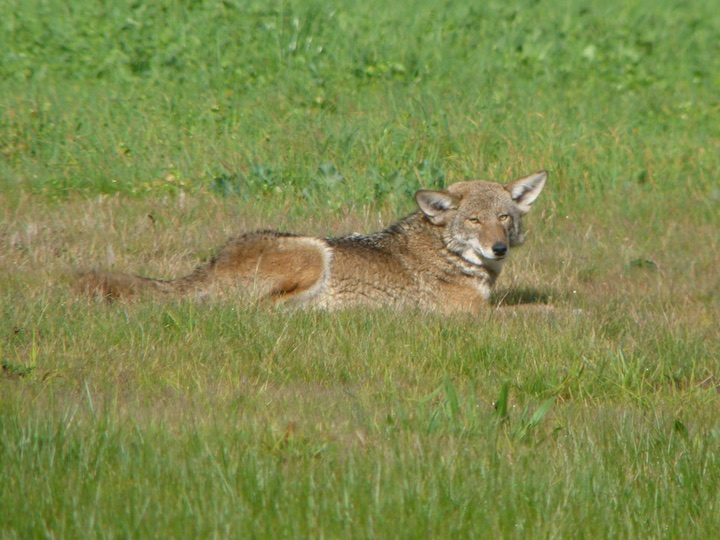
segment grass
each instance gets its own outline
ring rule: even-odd
[[[720,525],[719,301],[720,103],[718,99],[720,9],[710,2],[519,2],[418,2],[405,5],[305,2],[4,2],[0,22],[0,511],[0,537],[160,536],[311,537],[714,537]],[[496,301],[507,305],[475,317],[355,310],[333,313],[262,308],[229,298],[105,305],[74,295],[69,277],[77,267],[113,268],[166,277],[189,271],[229,237],[245,229],[271,227],[320,235],[375,230],[413,209],[412,192],[470,177],[507,179],[544,167],[551,179],[529,218],[530,238],[500,279]],[[549,313],[513,305],[532,298],[553,305]]]

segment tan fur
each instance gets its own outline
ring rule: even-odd
[[[383,231],[369,235],[354,234],[341,237],[324,239],[267,231],[248,233],[230,241],[211,261],[188,276],[176,280],[166,281],[124,274],[105,274],[93,271],[82,274],[79,285],[82,290],[113,299],[149,292],[166,295],[218,292],[240,288],[260,298],[276,301],[289,301],[331,309],[358,305],[412,307],[449,313],[477,311],[486,303],[511,247],[519,245],[524,241],[521,219],[542,190],[548,173],[541,171],[505,185],[482,181],[459,182],[442,191],[421,190],[415,195],[420,209]]]

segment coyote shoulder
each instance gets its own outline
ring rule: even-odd
[[[320,238],[268,231],[246,233],[228,242],[210,262],[199,267],[190,275],[174,280],[161,280],[126,274],[85,273],[80,280],[81,289],[112,299],[147,292],[174,295],[243,289],[260,298],[275,301],[285,301],[331,309],[360,305],[410,307],[449,313],[478,311],[486,302],[511,248],[523,243],[522,216],[527,213],[544,186],[548,173],[541,171],[505,184],[482,181],[468,181],[452,184],[445,190],[420,190],[414,196],[420,209],[382,231],[370,235],[358,234],[332,238]]]

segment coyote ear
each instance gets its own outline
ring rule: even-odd
[[[460,199],[445,191],[420,190],[415,194],[415,198],[420,208],[433,224],[440,225],[444,225],[450,221],[451,211],[456,210]]]
[[[540,171],[510,182],[504,188],[510,192],[512,198],[523,214],[527,213],[530,209],[530,207],[536,199],[544,187],[547,176],[547,171]]]

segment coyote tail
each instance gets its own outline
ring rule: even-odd
[[[75,287],[78,291],[92,296],[96,295],[109,301],[113,301],[122,298],[130,298],[142,294],[181,295],[200,288],[208,278],[207,273],[200,268],[188,276],[174,280],[164,280],[123,273],[107,273],[94,270],[78,272]]]

